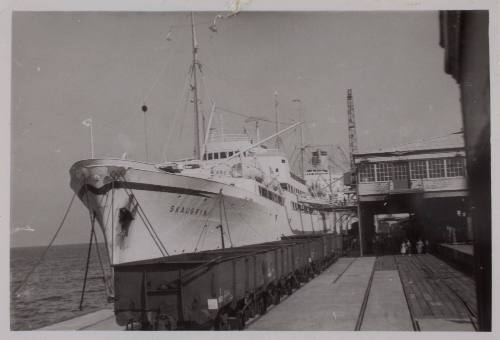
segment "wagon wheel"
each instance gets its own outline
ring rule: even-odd
[[[288,281],[287,282],[285,288],[286,293],[289,297],[292,294],[293,290],[293,278],[292,278]]]
[[[280,302],[280,292],[278,287],[277,289],[273,290],[272,299],[272,301],[274,305],[278,305]]]
[[[252,300],[245,311],[247,320],[248,319],[252,318],[255,316],[257,307],[256,304],[255,300]]]
[[[304,269],[303,273],[301,273],[301,282],[304,282],[305,283],[309,281],[310,280],[310,276],[309,271],[308,269]]]
[[[151,330],[152,328],[152,326],[150,322],[146,320],[145,321],[141,321],[140,324],[140,329],[143,330]]]
[[[267,310],[267,301],[266,297],[262,297],[259,301],[259,314],[262,315],[266,314]]]
[[[175,322],[173,318],[169,316],[164,314],[160,314],[156,319],[156,321],[154,327],[155,330],[174,330],[175,328]]]
[[[243,330],[245,328],[246,320],[245,313],[241,312],[240,312],[236,314],[237,320],[237,329],[239,330]]]
[[[221,313],[218,317],[216,321],[216,329],[219,330],[229,330],[231,329],[229,321],[229,317],[226,311],[225,313]]]
[[[310,280],[314,278],[316,274],[317,270],[316,266],[315,265],[311,265],[311,267],[309,271],[309,278]]]

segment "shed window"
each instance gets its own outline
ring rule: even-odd
[[[376,164],[377,172],[377,181],[389,181],[391,178],[391,173],[392,163],[388,162],[384,162],[382,163],[378,163]]]
[[[428,161],[429,163],[429,177],[432,178],[436,178],[445,177],[444,159],[432,159]]]
[[[374,182],[375,180],[375,176],[374,165],[376,164],[371,163],[367,164],[360,164],[359,167],[359,172],[360,182]]]
[[[462,157],[457,157],[455,158],[451,158],[446,160],[447,177],[456,177],[463,176],[465,175],[464,166],[464,162]]]
[[[410,162],[410,173],[411,179],[420,179],[427,178],[426,160],[416,160]]]

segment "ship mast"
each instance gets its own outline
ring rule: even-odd
[[[192,88],[193,92],[194,114],[194,132],[195,136],[194,149],[194,155],[196,159],[201,159],[200,148],[200,140],[199,117],[198,97],[197,80],[197,69],[198,65],[197,54],[198,45],[197,47],[196,34],[194,20],[194,15],[191,11],[191,20],[192,42],[192,67],[193,81]]]
[[[275,148],[279,150],[280,141],[278,133],[279,131],[279,110],[278,105],[279,107],[278,97],[278,93],[276,90],[274,93],[274,99],[275,119],[275,133],[277,136],[275,142]]]

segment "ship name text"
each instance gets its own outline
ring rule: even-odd
[[[207,210],[191,207],[187,207],[181,206],[171,205],[169,211],[171,213],[181,214],[194,215],[206,216],[208,214]]]

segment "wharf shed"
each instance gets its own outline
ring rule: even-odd
[[[465,151],[462,132],[456,132],[445,136],[421,141],[392,148],[363,153],[357,153],[353,155],[357,170],[357,176],[361,241],[364,253],[373,253],[375,239],[379,237],[376,228],[376,216],[407,213],[409,217],[404,237],[415,240],[422,238],[433,244],[456,241],[469,241],[472,237],[472,231],[467,229],[465,198],[468,194],[468,188],[466,176]],[[453,240],[449,240],[451,230],[453,230]]]

